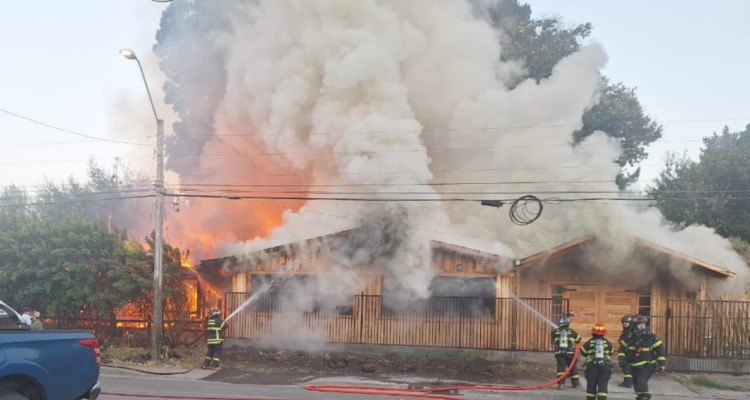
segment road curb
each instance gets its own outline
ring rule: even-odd
[[[172,370],[164,368],[151,368],[145,367],[141,368],[144,372],[118,368],[102,366],[100,369],[100,376],[123,377],[148,378],[200,380],[207,377],[215,373],[216,371],[210,370],[196,369],[180,374],[181,370]],[[159,375],[159,373],[173,373],[170,375]]]

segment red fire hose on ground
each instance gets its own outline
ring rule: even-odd
[[[533,386],[515,386],[507,387],[479,386],[460,386],[420,389],[400,389],[373,387],[355,386],[327,385],[310,385],[305,387],[306,390],[321,392],[369,395],[375,395],[428,398],[450,400],[465,400],[464,398],[452,396],[429,394],[429,392],[437,392],[457,390],[505,391],[526,391],[543,389],[558,383],[568,376],[572,368],[576,364],[580,344],[576,344],[573,360],[566,370],[563,375],[552,381],[544,384]]]
[[[504,387],[482,386],[460,386],[418,389],[403,389],[379,387],[332,385],[308,385],[303,388],[309,391],[365,395],[391,396],[425,398],[448,400],[467,400],[464,398],[444,395],[432,394],[430,392],[439,392],[459,390],[504,391],[526,391],[543,389],[558,383],[568,376],[577,359],[580,344],[576,344],[572,362],[561,376],[551,382],[534,386],[518,386]],[[111,392],[101,392],[102,395],[129,397],[182,399],[197,400],[265,400],[267,399],[232,397],[200,396],[169,395],[155,394],[135,394]],[[274,399],[278,400],[303,400],[301,399]]]

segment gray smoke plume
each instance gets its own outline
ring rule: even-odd
[[[255,183],[282,182],[297,185],[295,190],[308,190],[319,184],[345,184],[380,199],[394,198],[388,192],[407,192],[399,197],[427,199],[458,190],[455,186],[428,186],[436,182],[546,182],[542,184],[492,184],[472,191],[511,193],[491,195],[503,199],[538,193],[540,198],[627,197],[615,185],[619,145],[601,132],[572,147],[571,134],[581,126],[581,116],[597,102],[601,84],[599,72],[608,60],[602,45],[592,44],[560,61],[549,79],[520,81],[524,73],[517,63],[500,61],[499,32],[490,27],[465,0],[364,0],[221,2],[195,2],[207,14],[196,16],[182,9],[183,20],[162,23],[175,33],[161,38],[157,49],[176,49],[185,42],[178,33],[187,33],[202,56],[185,60],[166,56],[164,63],[185,71],[177,85],[202,86],[188,91],[199,95],[184,111],[169,151],[188,150],[197,156],[170,165],[189,182],[214,182],[221,176],[251,177]],[[213,239],[225,241],[218,255],[245,254],[250,265],[261,249],[363,226],[344,246],[332,252],[333,268],[325,279],[329,289],[352,293],[360,283],[355,267],[370,266],[400,276],[402,285],[419,297],[427,297],[432,274],[430,240],[438,240],[518,259],[586,234],[595,234],[613,259],[633,258],[635,235],[737,272],[732,289],[745,288],[747,267],[726,241],[705,228],[674,229],[656,210],[629,206],[624,202],[569,202],[546,206],[540,220],[522,228],[511,224],[506,215],[475,203],[412,202],[380,204],[364,202],[252,203],[195,203],[191,223],[183,220],[184,234],[210,232]],[[687,280],[684,265],[669,265],[675,276]],[[601,263],[601,268],[619,269],[623,263]],[[337,187],[317,188],[336,198]],[[541,194],[562,190],[568,194]],[[266,215],[276,215],[269,225]],[[586,195],[569,192],[598,192]]]

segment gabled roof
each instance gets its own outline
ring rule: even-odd
[[[586,235],[572,240],[547,250],[532,255],[521,260],[520,263],[521,268],[531,265],[539,261],[558,257],[572,250],[585,243],[592,241],[594,237],[590,235]]]
[[[642,246],[656,251],[688,262],[706,272],[719,279],[725,280],[736,275],[734,272],[703,261],[683,253],[673,250],[667,248],[641,238],[635,237],[636,243]],[[556,258],[587,243],[594,241],[595,237],[591,235],[586,235],[564,243],[551,249],[535,254],[525,258],[520,261],[520,268],[525,269],[530,267],[540,261],[552,259]]]
[[[643,246],[644,246],[668,255],[674,257],[678,258],[691,263],[695,266],[700,267],[717,275],[721,276],[725,279],[729,277],[734,277],[736,273],[709,263],[700,260],[680,252],[673,250],[667,248],[641,238],[636,238],[636,241]]]
[[[496,254],[435,240],[430,240],[430,245],[433,250],[440,249],[447,250],[461,255],[489,260],[500,260],[505,257]],[[341,239],[353,233],[356,229],[347,230],[308,239],[296,242],[287,243],[253,251],[249,253],[267,252],[268,253],[280,251],[289,246],[298,246],[312,243],[316,241],[336,239]],[[237,266],[240,262],[241,257],[238,255],[215,259],[203,260],[194,268],[198,271],[206,270],[210,268],[214,268],[221,267],[225,265],[232,266]]]

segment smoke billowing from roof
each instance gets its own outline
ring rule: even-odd
[[[511,191],[519,194],[495,196],[506,198],[543,191],[602,191],[601,196],[627,196],[616,191],[618,144],[601,131],[577,146],[570,146],[572,133],[581,126],[582,114],[597,102],[601,83],[599,72],[608,59],[602,45],[592,44],[562,60],[548,79],[517,81],[524,73],[517,62],[500,62],[499,33],[480,18],[467,0],[409,0],[245,1],[213,3],[199,1],[173,3],[165,14],[155,49],[171,79],[172,104],[182,119],[168,148],[171,153],[192,153],[193,157],[170,158],[168,166],[190,182],[289,183],[296,190],[322,190],[337,198],[337,191],[363,191],[382,199],[392,198],[387,192],[408,192],[398,197],[433,198],[440,192],[466,190],[465,186],[428,186],[435,182],[548,182],[543,184],[473,186],[471,191]],[[246,254],[263,248],[332,233],[369,223],[355,249],[337,251],[334,258],[342,271],[387,260],[383,268],[404,276],[415,295],[427,295],[430,275],[430,238],[513,258],[521,258],[586,234],[597,234],[612,255],[633,253],[633,234],[742,274],[734,281],[744,285],[746,267],[726,241],[705,228],[691,227],[676,233],[654,208],[645,211],[618,202],[548,204],[538,222],[522,228],[512,225],[505,214],[476,203],[408,202],[404,203],[267,201],[222,203],[192,200],[189,220],[175,221],[171,232],[188,237],[204,234],[223,244],[216,255]],[[176,57],[182,47],[189,48],[193,57]],[[323,184],[344,184],[348,187],[311,187]],[[618,263],[604,263],[602,268],[619,268]]]

